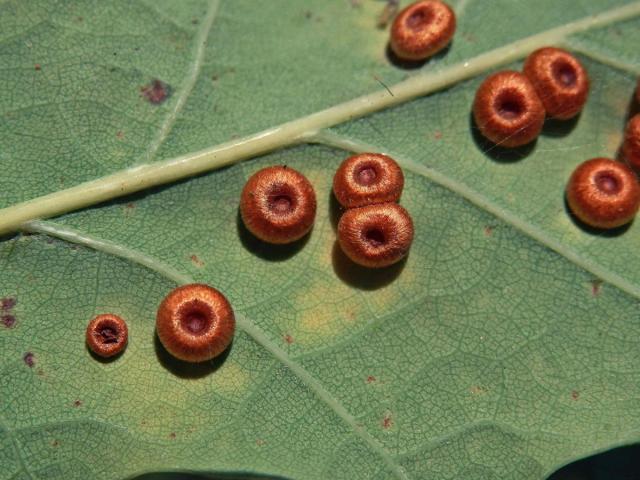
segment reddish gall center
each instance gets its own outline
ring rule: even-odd
[[[500,116],[507,120],[513,120],[521,116],[524,111],[524,100],[519,92],[511,90],[502,92],[496,99],[495,108]]]
[[[182,306],[178,314],[180,318],[180,324],[184,330],[193,335],[197,335],[201,334],[211,327],[212,324],[215,320],[215,316],[209,307],[203,302],[195,300]]]
[[[577,73],[571,64],[561,60],[557,60],[552,65],[552,73],[554,78],[563,86],[568,88],[572,87],[576,84],[577,78]]]
[[[610,195],[614,195],[620,192],[621,188],[621,183],[614,172],[610,171],[604,171],[602,172],[598,172],[595,177],[595,182],[599,190],[604,193]]]
[[[376,180],[377,174],[373,166],[365,165],[358,170],[356,179],[359,184],[364,186],[368,186],[373,184]]]
[[[409,29],[414,30],[421,30],[425,28],[433,19],[433,14],[432,10],[429,5],[423,5],[414,10],[406,19],[405,24]]]
[[[365,241],[373,247],[379,247],[385,244],[385,236],[383,231],[379,229],[373,228],[374,229],[369,229],[364,232],[364,237]]]
[[[111,326],[105,326],[98,331],[100,338],[98,340],[105,344],[116,343],[118,340],[118,334],[116,329]]]

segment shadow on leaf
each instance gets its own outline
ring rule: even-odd
[[[286,261],[294,256],[305,246],[309,239],[310,233],[296,241],[288,244],[278,245],[280,244],[271,244],[263,241],[254,236],[245,226],[238,210],[237,219],[237,229],[240,240],[244,248],[245,248],[253,254],[264,260],[275,262]]]
[[[233,346],[233,342],[223,353],[211,360],[198,363],[185,362],[174,357],[165,349],[155,332],[154,333],[154,346],[157,357],[162,367],[171,372],[172,374],[184,379],[197,379],[208,375],[220,368],[228,356]]]
[[[443,58],[447,55],[451,48],[452,43],[435,55],[424,60],[408,60],[398,57],[391,47],[389,43],[388,43],[385,50],[385,54],[388,61],[396,67],[406,70],[415,70],[420,68],[429,63],[434,63]]]
[[[611,229],[600,229],[587,225],[574,215],[569,206],[565,194],[564,199],[564,207],[567,214],[575,226],[576,226],[586,233],[595,236],[606,238],[613,238],[621,235],[628,231],[633,222],[633,221],[619,227]]]
[[[342,251],[337,240],[334,244],[332,252],[332,262],[334,271],[339,278],[348,285],[363,290],[375,290],[383,287],[391,283],[400,275],[406,264],[407,257],[395,264],[388,267],[377,269],[368,268],[360,266],[351,261]]]
[[[544,136],[557,138],[564,137],[568,135],[574,130],[578,123],[581,116],[581,114],[579,114],[574,117],[570,119],[566,120],[551,119],[549,118],[545,119],[545,121],[542,132]]]
[[[472,112],[469,113],[469,124],[474,142],[481,152],[497,163],[513,163],[522,160],[531,154],[536,147],[537,139],[523,146],[512,148],[508,148],[500,146],[490,141],[483,136],[476,123]]]
[[[345,209],[340,205],[332,191],[330,195],[329,206],[329,216],[333,230],[337,231],[338,224],[341,217]]]

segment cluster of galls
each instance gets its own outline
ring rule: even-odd
[[[413,239],[413,224],[407,211],[396,203],[399,199],[404,185],[402,170],[392,158],[379,154],[361,154],[350,157],[341,164],[334,178],[334,191],[337,199],[347,210],[339,222],[339,242],[346,255],[357,264],[374,268],[387,266],[397,262],[406,256]],[[178,287],[169,293],[160,304],[156,317],[156,333],[166,350],[178,359],[188,362],[203,362],[218,356],[231,344],[235,329],[235,318],[231,304],[221,292],[205,284],[191,284]],[[308,234],[314,223],[316,212],[316,196],[313,187],[306,177],[299,172],[286,166],[274,166],[260,170],[250,177],[241,193],[240,213],[247,230],[263,241],[274,244],[292,243]],[[86,328],[86,343],[95,355],[105,358],[114,357],[124,350],[128,341],[127,323],[119,315],[103,314],[95,317]]]
[[[499,146],[510,148],[522,146],[535,140],[541,133],[546,116],[560,120],[568,120],[580,113],[588,97],[590,83],[588,75],[581,63],[570,53],[558,48],[546,47],[535,51],[526,59],[522,73],[510,70],[498,72],[486,78],[477,90],[473,106],[473,114],[477,126],[484,137]]]
[[[396,263],[406,256],[413,241],[414,229],[412,220],[408,212],[398,204],[404,185],[404,178],[401,168],[391,157],[376,153],[363,153],[349,157],[340,165],[334,177],[333,186],[334,195],[340,204],[347,209],[340,219],[338,226],[338,242],[344,254],[354,262],[365,267],[376,268],[386,267]]]
[[[365,153],[350,157],[341,164],[334,177],[333,188],[337,201],[348,210],[340,219],[338,230],[339,243],[346,256],[359,265],[374,268],[386,267],[400,261],[407,253],[413,240],[413,224],[407,211],[397,204],[404,186],[404,177],[398,164],[388,156],[374,153]],[[299,172],[287,166],[273,166],[258,171],[248,180],[241,194],[240,213],[246,228],[258,238],[268,243],[279,244],[290,243],[300,239],[312,229],[316,212],[316,197],[312,184]]]
[[[473,106],[473,115],[477,126],[484,137],[499,146],[509,148],[523,146],[535,140],[540,134],[546,117],[558,120],[568,120],[579,114],[585,105],[588,96],[590,83],[588,74],[578,59],[565,50],[551,47],[545,47],[535,51],[526,59],[522,73],[515,71],[502,71],[487,77],[477,90]],[[624,164],[608,158],[594,158],[579,165],[570,178],[566,191],[567,203],[576,217],[588,226],[603,229],[615,228],[624,225],[634,218],[640,206],[640,187],[633,171]],[[640,171],[640,115],[636,115],[628,122],[622,152],[629,165]]]
[[[231,305],[223,294],[214,288],[203,284],[191,284],[181,286],[171,291],[163,300],[158,309],[156,319],[156,330],[158,337],[168,352],[178,359],[189,362],[202,362],[212,359],[224,351],[231,343],[235,329],[235,317]],[[128,327],[123,318],[113,314],[102,314],[97,316],[89,323],[86,333],[87,346],[99,357],[108,358],[118,355],[125,349],[128,341]]]

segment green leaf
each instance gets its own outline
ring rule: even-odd
[[[639,304],[640,288],[639,224],[604,236],[574,225],[563,204],[563,188],[572,169],[585,158],[616,155],[640,66],[636,52],[640,37],[640,3],[609,0],[572,2],[570,8],[555,1],[459,1],[457,37],[449,50],[414,71],[393,64],[385,54],[388,33],[374,27],[384,3],[366,0],[251,1],[15,2],[0,3],[0,50],[5,88],[0,98],[1,229],[24,231],[0,242],[2,317],[0,331],[0,479],[124,479],[151,472],[199,472],[212,475],[364,479],[543,479],[568,461],[640,440]],[[491,69],[518,68],[529,50],[551,43],[577,51],[594,83],[586,109],[576,122],[548,124],[535,145],[510,155],[487,146],[474,132],[469,113],[475,89]],[[402,203],[415,219],[416,239],[406,263],[383,271],[366,271],[348,263],[334,243],[338,209],[331,197],[332,172],[351,151],[387,151],[402,163],[407,177]],[[170,358],[153,333],[157,304],[175,284],[194,281],[209,283],[227,294],[238,316],[238,333],[225,356],[205,365],[184,365]],[[319,211],[312,235],[291,247],[269,247],[250,237],[237,218],[238,197],[246,179],[261,167],[284,163],[305,173],[317,189]],[[131,342],[123,355],[110,363],[94,359],[83,344],[87,320],[101,312],[115,312],[128,320]],[[39,216],[65,213],[49,222]]]

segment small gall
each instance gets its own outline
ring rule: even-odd
[[[201,362],[209,360],[221,354],[229,345],[232,341],[235,329],[235,318],[231,305],[223,294],[210,286],[202,284],[189,284],[178,287],[170,292],[163,300],[158,309],[156,323],[156,328],[159,339],[169,353],[181,360],[188,362]]]
[[[413,240],[414,232],[413,222],[408,212],[402,207],[395,203],[385,203],[366,206],[347,210],[340,219],[338,226],[338,242],[344,254],[355,263],[369,268],[381,268],[397,263],[407,255]]]
[[[630,222],[636,214],[640,205],[640,186],[636,177],[632,170],[622,163],[606,158],[595,158],[585,162],[578,166],[571,176],[566,189],[567,202],[574,215],[585,224],[595,228],[608,229],[619,227]]]
[[[347,158],[337,169],[333,182],[333,190],[337,200],[344,208],[353,208],[378,203],[397,202],[400,198],[404,184],[404,178],[401,168],[391,157],[376,153],[361,153]]]
[[[390,40],[391,48],[398,58],[410,61],[419,61],[427,59],[445,48],[451,41],[456,28],[456,17],[452,9],[445,3],[439,0],[422,0],[409,5],[397,15],[391,27]]]
[[[316,197],[314,189],[306,177],[297,171],[287,166],[275,166],[265,168],[257,172],[249,178],[241,194],[240,211],[242,219],[246,227],[253,235],[266,242],[276,244],[284,244],[293,242],[305,236],[312,228],[316,213]]]
[[[478,128],[484,137],[499,146],[512,148],[528,144],[538,137],[543,127],[545,116],[544,107],[533,86],[526,76],[516,71],[501,71],[486,78],[477,90],[473,106],[473,115]]]
[[[86,342],[91,351],[99,357],[108,358],[113,357],[121,353],[126,347],[128,340],[128,329],[125,321],[119,316],[112,314],[100,314],[91,320],[86,329]]]
[[[626,127],[622,150],[623,155],[626,161],[636,172],[640,172],[640,114],[635,114],[629,121]]]
[[[564,120],[570,119],[580,113],[588,97],[590,84],[589,76],[579,60],[568,52],[559,48],[545,47],[535,51],[528,56],[524,64],[523,73],[528,77],[542,102],[549,117]]]

